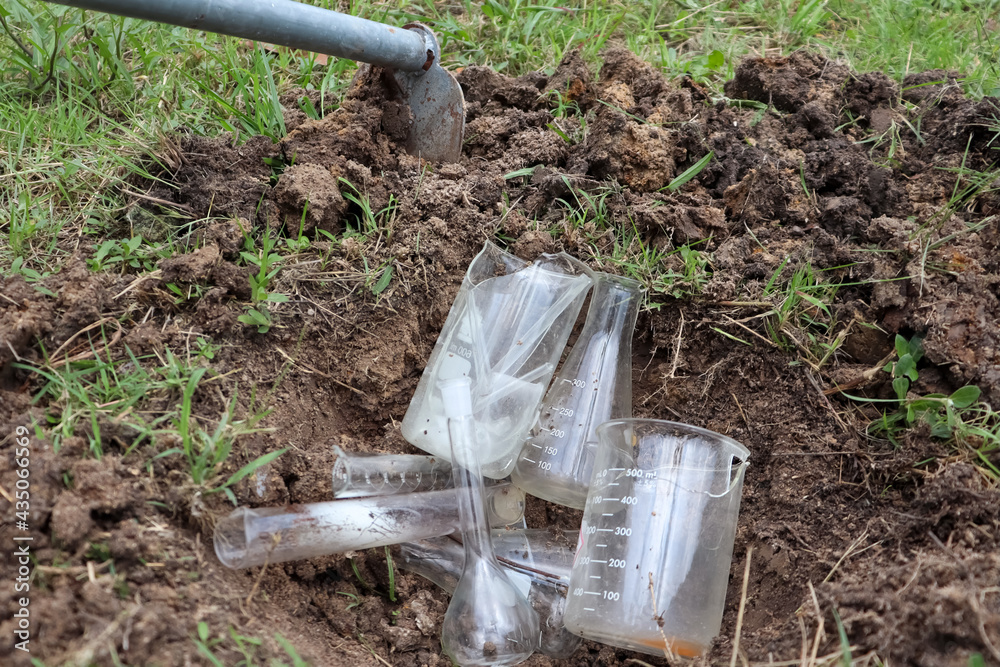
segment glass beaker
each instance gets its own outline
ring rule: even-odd
[[[605,273],[593,273],[594,286],[584,328],[542,402],[540,413],[528,439],[522,448],[511,479],[530,494],[555,503],[579,509],[584,507],[591,478],[597,442],[595,427],[608,420],[631,417],[631,398],[632,338],[641,299],[641,285],[637,281]]]
[[[583,263],[565,254],[544,254],[529,264],[487,242],[468,270],[402,422],[402,434],[407,441],[434,456],[451,460],[447,422],[439,385],[440,381],[467,376],[472,385],[475,434],[484,476],[497,479],[510,475],[519,449],[536,416],[539,403],[552,376],[591,283],[590,271]]]
[[[658,655],[698,656],[705,651],[721,627],[743,481],[749,451],[728,437],[697,427],[660,420],[628,419],[602,423],[597,430],[600,442],[580,535],[580,544],[571,575],[570,596],[565,617],[566,627],[575,634],[616,646]]]

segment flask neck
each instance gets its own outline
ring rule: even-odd
[[[466,554],[467,564],[472,557],[494,559],[489,524],[484,492],[484,482],[480,472],[480,464],[475,446],[474,430],[474,418],[470,416],[449,419],[449,433],[452,443],[452,472],[459,513],[460,525]]]

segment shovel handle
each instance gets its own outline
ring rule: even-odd
[[[244,38],[315,52],[410,72],[426,71],[434,61],[435,53],[432,43],[426,39],[422,31],[399,28],[289,0],[158,0],[149,2],[130,0],[47,0],[59,4]]]

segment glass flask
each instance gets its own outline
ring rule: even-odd
[[[464,566],[442,623],[441,647],[454,663],[463,667],[514,665],[524,661],[538,648],[540,635],[538,616],[526,596],[527,590],[515,585],[495,558],[484,502],[484,482],[480,473],[479,450],[474,440],[475,424],[472,415],[472,399],[469,380],[463,377],[441,382],[441,389],[447,412],[452,450],[454,482],[459,502],[459,513],[465,556]]]
[[[606,420],[631,417],[632,338],[641,300],[641,290],[638,281],[605,273],[595,273],[590,305],[583,330],[544,398],[537,420],[519,455],[512,477],[514,483],[530,494],[555,503],[579,509],[584,507],[591,478],[597,442],[596,427]]]

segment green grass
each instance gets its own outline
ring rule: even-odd
[[[65,357],[46,358],[45,363],[37,366],[15,362],[14,367],[33,372],[39,385],[32,402],[44,404],[45,421],[36,426],[58,452],[68,437],[83,434],[87,444],[87,453],[99,460],[105,453],[105,442],[109,440],[117,445],[124,458],[144,446],[177,440],[181,445],[158,451],[149,462],[164,457],[179,456],[184,460],[193,484],[205,495],[222,492],[236,505],[232,486],[284,453],[284,449],[260,456],[225,478],[220,474],[239,436],[261,431],[256,426],[269,412],[254,413],[243,419],[236,419],[236,392],[216,421],[214,428],[206,429],[193,413],[193,395],[199,387],[212,381],[207,368],[198,363],[214,354],[211,343],[203,339],[185,356],[177,356],[167,348],[161,357],[137,357],[126,346],[124,355],[115,355],[102,333],[91,344],[87,358]]]
[[[196,634],[192,640],[199,654],[210,664],[216,667],[231,665],[238,667],[254,667],[267,664],[273,667],[289,667],[287,663],[273,656],[266,664],[257,654],[264,644],[263,640],[257,637],[244,636],[231,626],[226,634],[213,636],[207,622],[201,621],[196,625]],[[308,667],[309,663],[302,659],[292,644],[279,633],[275,633],[274,638],[275,642],[291,661],[291,667]],[[221,659],[216,653],[225,652]],[[234,656],[239,656],[239,660],[233,661]]]
[[[278,138],[284,133],[279,97],[298,88],[319,92],[321,105],[297,101],[312,117],[334,108],[356,65],[351,61],[332,59],[324,66],[314,55],[282,50],[270,53],[237,39],[86,12],[32,0],[11,0],[0,8],[4,30],[0,37],[0,234],[0,267],[12,267],[19,257],[18,272],[41,275],[53,271],[78,240],[99,249],[104,242],[126,243],[137,235],[123,215],[136,200],[128,184],[137,175],[149,180],[157,171],[162,135],[178,129],[208,136],[231,131],[238,140],[257,134]],[[750,2],[688,0],[623,2],[604,0],[496,0],[441,3],[423,2],[364,2],[351,4],[356,15],[393,24],[422,20],[433,26],[442,44],[446,67],[484,65],[514,76],[535,69],[551,71],[568,48],[582,47],[585,58],[596,64],[600,49],[615,38],[672,75],[691,74],[716,89],[745,54],[779,55],[804,46],[840,56],[859,70],[879,69],[896,78],[927,68],[955,69],[967,74],[964,84],[973,95],[1000,92],[993,1],[936,1],[758,0]],[[582,140],[586,126],[559,130],[571,141]],[[332,0],[312,0],[313,5],[336,7]]]

